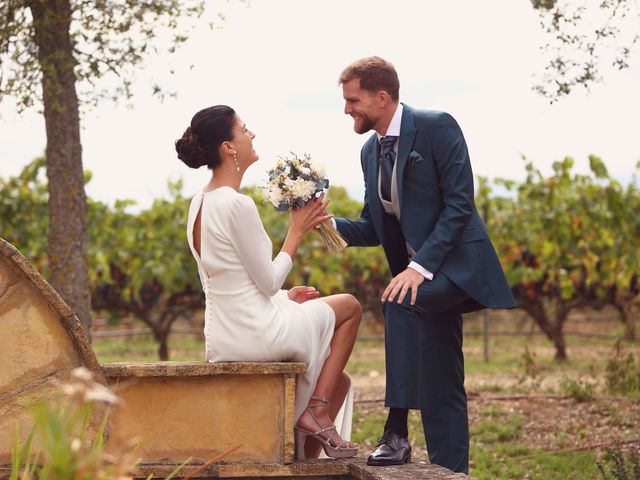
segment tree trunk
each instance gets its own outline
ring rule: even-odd
[[[32,13],[35,33],[34,40],[38,48],[38,57],[42,72],[43,100],[47,139],[46,154],[49,197],[49,224],[48,237],[49,281],[75,312],[89,335],[91,322],[90,288],[88,274],[86,214],[86,203],[80,139],[80,123],[74,71],[75,62],[70,32],[71,9],[69,0],[28,0],[28,4]]]
[[[158,344],[158,354],[159,360],[164,361],[169,361],[168,338],[170,333],[170,329],[164,328],[155,322],[149,324],[151,328],[155,339]]]
[[[565,338],[561,328],[553,328],[551,331],[550,338],[553,342],[556,348],[555,359],[558,362],[564,362],[568,360]]]
[[[550,318],[548,308],[541,299],[537,298],[532,300],[525,297],[518,298],[519,306],[531,316],[550,341],[552,341],[556,349],[555,360],[559,362],[567,361],[568,357],[567,355],[565,338],[563,332],[563,327],[568,315],[570,309],[561,307],[558,307],[553,320]]]
[[[630,304],[620,302],[615,304],[616,308],[620,314],[620,319],[624,326],[625,335],[625,339],[632,340],[636,340],[635,320],[631,314],[631,309]]]
[[[173,322],[178,318],[179,314],[178,312],[169,312],[168,308],[171,308],[171,299],[169,299],[169,305],[165,304],[164,308],[159,317],[157,323],[159,326],[159,335],[155,336],[159,344],[158,354],[159,353],[160,360],[169,360],[168,339],[171,332]]]
[[[566,344],[563,332],[562,327],[549,321],[546,316],[536,315],[531,315],[550,341],[552,341],[556,349],[555,358],[556,361],[561,362],[567,361],[568,358],[566,348]]]
[[[554,320],[549,331],[550,337],[549,337],[553,342],[556,348],[555,359],[556,362],[564,362],[568,360],[566,345],[566,341],[564,335],[563,328],[568,318],[569,313],[573,307],[565,303],[560,301],[556,306],[553,319]]]
[[[168,332],[164,332],[160,337],[155,337],[159,345],[158,350],[159,359],[162,361],[169,361],[168,340]]]

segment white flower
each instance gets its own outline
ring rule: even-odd
[[[310,168],[306,167],[301,167],[300,170],[301,173],[305,175],[309,175],[311,172]]]
[[[271,186],[268,191],[268,198],[270,202],[271,203],[275,206],[278,207],[282,201],[284,197],[282,191],[276,185],[275,187]]]
[[[311,198],[311,197],[315,192],[315,186],[314,182],[309,181],[299,178],[294,181],[292,188],[292,193],[295,198],[299,198],[305,201]]]
[[[67,384],[62,385],[62,393],[68,396],[73,396],[80,392],[83,392],[86,388],[84,384],[78,383],[71,383]]]
[[[92,374],[88,369],[83,366],[81,366],[72,370],[71,375],[79,379],[87,382],[92,380]]]
[[[100,401],[113,404],[118,403],[118,399],[116,395],[108,388],[103,385],[99,384],[94,384],[90,390],[86,391],[84,397],[85,401]]]
[[[74,438],[71,443],[70,446],[70,447],[73,452],[77,452],[80,450],[81,444],[80,440],[78,438]]]

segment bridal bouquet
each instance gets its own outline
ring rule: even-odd
[[[301,157],[292,152],[291,156],[279,157],[275,167],[267,171],[268,177],[266,189],[266,198],[279,211],[287,211],[293,208],[301,208],[329,186],[329,181],[321,171],[313,166],[310,155],[305,154]],[[348,245],[329,220],[321,223],[318,228],[323,242],[330,253],[338,253]]]

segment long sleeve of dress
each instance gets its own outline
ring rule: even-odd
[[[232,211],[229,235],[246,270],[258,288],[264,295],[273,296],[279,291],[292,267],[292,259],[287,253],[281,252],[272,260],[272,244],[260,219],[256,206],[251,198],[244,196],[239,196],[232,206]]]

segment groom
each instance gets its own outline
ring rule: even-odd
[[[336,219],[337,228],[351,246],[383,246],[393,278],[381,296],[385,321],[386,373],[387,377],[385,405],[390,408],[382,437],[368,460],[369,465],[397,465],[410,461],[407,422],[408,409],[420,409],[430,461],[457,472],[468,472],[468,424],[462,346],[462,313],[487,308],[514,308],[515,304],[497,257],[474,205],[473,177],[465,139],[456,121],[447,113],[414,109],[399,102],[399,79],[392,64],[378,57],[367,57],[350,64],[340,75],[346,114],[353,118],[356,133],[375,131],[362,147],[361,161],[365,182],[364,207],[358,220]]]

